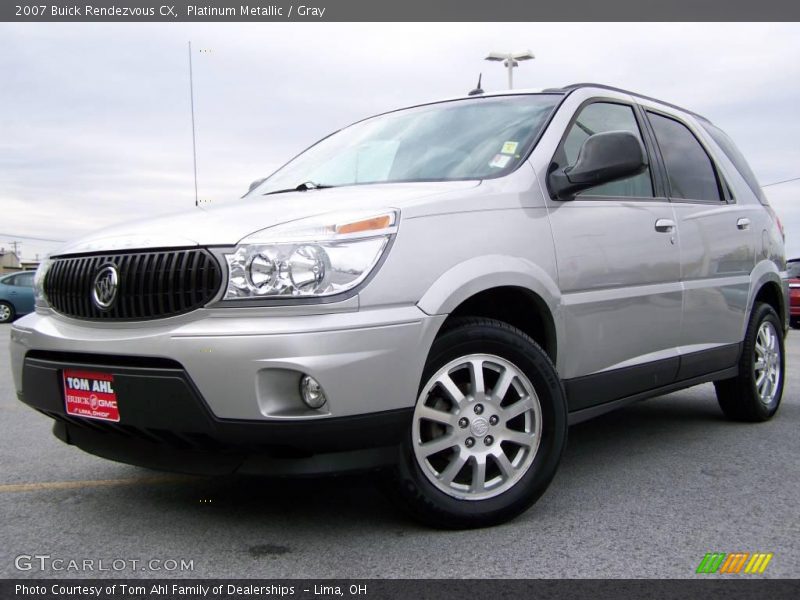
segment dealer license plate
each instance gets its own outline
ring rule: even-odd
[[[113,374],[79,370],[63,370],[63,381],[66,411],[68,415],[74,416],[116,422],[120,421],[116,392],[114,390],[114,379]]]

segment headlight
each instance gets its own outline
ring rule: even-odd
[[[242,240],[233,252],[225,255],[229,271],[228,284],[224,300],[282,297],[321,297],[334,295],[352,289],[364,280],[375,267],[397,229],[397,213],[392,210],[381,213],[356,213],[327,215],[296,221],[257,232]]]
[[[34,275],[34,291],[35,305],[41,307],[47,307],[48,305],[47,299],[44,292],[44,284],[46,275],[53,262],[49,257],[45,257],[40,263]]]

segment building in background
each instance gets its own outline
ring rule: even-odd
[[[34,270],[38,268],[40,261],[38,256],[34,259],[20,259],[15,252],[4,248],[0,248],[0,275],[14,272]]]
[[[5,248],[0,248],[0,275],[8,273],[15,272],[22,270],[22,266],[18,257],[15,252],[6,250]]]
[[[37,259],[20,259],[20,264],[23,271],[35,270],[39,267],[40,261],[37,255]]]

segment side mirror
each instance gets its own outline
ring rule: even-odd
[[[648,167],[644,149],[638,137],[629,131],[611,131],[591,135],[583,144],[574,165],[552,171],[548,176],[548,188],[553,197],[562,200],[572,200],[577,193],[596,186],[640,174]]]

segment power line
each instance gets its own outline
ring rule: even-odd
[[[48,238],[44,238],[31,236],[27,236],[18,234],[14,234],[4,233],[0,232],[0,237],[17,238],[21,238],[25,239],[50,242],[61,243],[65,242],[65,240],[60,240]]]
[[[796,177],[788,179],[779,181],[763,185],[760,187],[768,187],[786,183],[800,180],[800,177]]]

